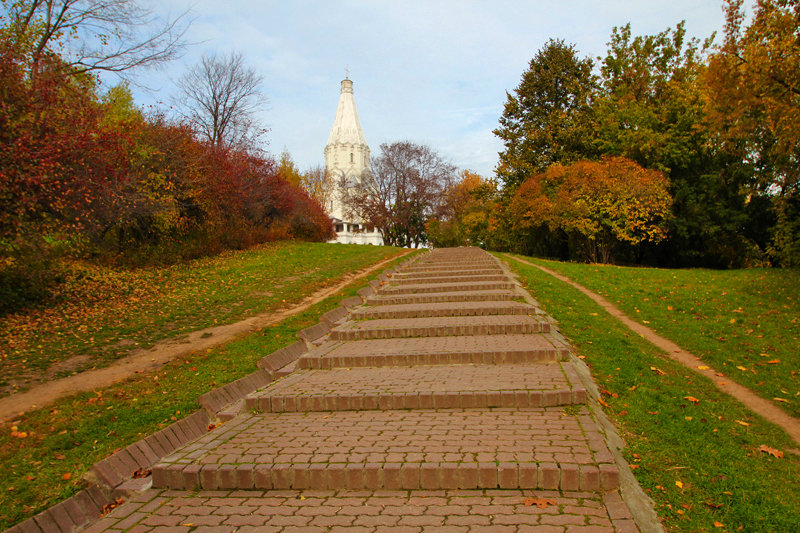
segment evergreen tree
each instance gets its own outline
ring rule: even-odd
[[[580,59],[574,46],[568,45],[562,40],[551,40],[534,57],[513,94],[507,93],[507,99],[499,127],[493,132],[504,142],[504,148],[496,171],[509,193],[514,191],[526,178],[534,173],[543,171],[553,163],[566,163],[592,156],[592,135],[591,104],[596,85],[596,79],[592,72],[593,62],[588,58]]]

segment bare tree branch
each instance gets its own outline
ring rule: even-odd
[[[179,56],[185,47],[183,39],[189,23],[186,11],[171,19],[163,20],[136,0],[9,0],[4,2],[9,17],[11,32],[20,48],[29,54],[32,75],[36,74],[45,54],[57,54],[64,60],[69,74],[92,71],[106,71],[120,73],[137,68],[159,64]]]
[[[264,77],[245,65],[241,54],[234,53],[220,58],[215,55],[204,57],[200,64],[189,70],[177,83],[183,98],[177,104],[186,119],[193,124],[202,137],[214,145],[225,146],[235,145],[240,146],[251,145],[264,131],[255,118],[256,111],[267,102],[260,89]]]

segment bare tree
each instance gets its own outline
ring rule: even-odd
[[[362,177],[361,183],[345,189],[343,202],[349,215],[357,217],[378,228],[385,243],[390,245],[416,247],[427,242],[425,224],[442,200],[444,189],[454,182],[458,168],[441,158],[431,147],[404,141],[380,145],[380,153],[371,161],[371,172]]]
[[[184,115],[195,127],[203,138],[218,146],[251,146],[264,131],[254,116],[258,108],[266,104],[266,99],[261,92],[260,87],[264,78],[253,69],[246,66],[240,52],[220,57],[215,55],[203,57],[201,63],[192,68],[177,83],[183,97],[178,104]]]
[[[50,54],[60,55],[68,68],[65,72],[69,74],[100,70],[120,73],[132,69],[164,62],[179,56],[184,48],[183,37],[188,26],[185,12],[174,18],[162,19],[135,0],[0,0],[9,20],[8,31],[18,50],[23,51],[29,58],[32,76],[36,76],[43,58]]]

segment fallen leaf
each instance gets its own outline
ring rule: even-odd
[[[62,476],[62,480],[66,480],[64,481],[71,479],[72,475],[71,473],[64,473]]]
[[[697,406],[700,402],[700,400],[692,396],[687,396],[683,398]]]
[[[739,365],[738,364],[736,368],[742,371],[747,371],[748,369],[746,367]]]
[[[778,449],[772,448],[766,445],[762,445],[757,449],[760,451],[768,454],[773,456],[777,458],[784,458],[784,453]]]
[[[101,516],[107,514],[115,508],[123,503],[125,501],[121,498],[117,498],[112,502],[102,506],[101,511]]]
[[[746,426],[746,427],[750,425],[749,423],[739,420],[734,421],[738,424],[743,425],[741,426]]]
[[[705,365],[701,365],[697,367],[700,370],[707,370],[711,367],[709,367]]]
[[[132,476],[134,479],[145,478],[151,475],[152,471],[148,469],[142,468],[141,468],[133,472]]]
[[[650,369],[655,372],[659,375],[666,375],[666,372],[656,367],[652,366],[651,365]]]
[[[554,500],[547,498],[526,498],[523,502],[525,506],[529,506],[536,505],[539,509],[544,509],[551,505],[555,505],[556,504]]]
[[[605,401],[604,401],[602,397],[598,397],[597,401],[603,406],[605,407],[609,407],[609,404]]]
[[[683,489],[684,484],[680,481],[676,481],[675,484],[679,489]]]
[[[715,523],[714,521],[714,527],[717,528],[723,528],[724,526],[725,525],[720,522],[716,521]]]
[[[722,505],[724,504],[717,504],[707,501],[703,503],[711,509],[718,509],[724,506]]]
[[[780,360],[776,359],[772,359],[774,360],[767,361],[766,364],[776,364],[780,363]]]
[[[58,460],[62,460],[66,459],[66,456],[62,454],[57,454],[53,457]]]
[[[774,397],[773,400],[784,403],[789,403],[788,400],[782,398]]]

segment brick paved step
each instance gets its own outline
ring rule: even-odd
[[[493,269],[500,266],[496,261],[472,262],[454,261],[456,262],[441,262],[417,263],[402,268],[401,272],[407,273],[428,272],[435,272],[463,270],[488,269]]]
[[[520,297],[514,290],[470,291],[459,290],[459,291],[436,293],[400,294],[388,294],[384,292],[368,297],[366,303],[370,305],[396,305],[453,302],[498,301],[510,301]]]
[[[567,415],[561,407],[544,408],[452,409],[397,411],[326,411],[302,413],[272,413],[240,416],[170,455],[153,467],[153,487],[159,488],[215,490],[228,488],[297,489],[474,489],[479,488],[589,490],[612,490],[618,488],[618,470],[600,432],[584,406],[577,416]]]
[[[413,318],[451,316],[519,315],[532,315],[536,313],[536,308],[526,303],[511,301],[475,301],[471,302],[442,302],[438,303],[383,305],[357,308],[351,314],[351,318],[358,320],[367,319],[392,318]]]
[[[152,490],[132,495],[131,499],[101,519],[100,528],[92,527],[92,533],[104,531],[190,531],[183,524],[196,524],[198,532],[262,531],[267,532],[290,531],[360,533],[439,531],[444,532],[490,531],[498,533],[518,531],[548,531],[621,532],[638,532],[628,509],[616,491],[607,492],[567,491],[478,490],[408,491],[379,489],[375,491],[321,490],[259,490],[224,492],[215,491],[181,492]],[[532,497],[551,500],[553,504],[540,507],[529,502]]]
[[[298,358],[298,368],[335,368],[468,364],[510,364],[565,360],[569,355],[569,348],[552,334],[515,335],[460,336],[408,338],[400,342],[394,339],[381,339],[343,342],[330,341]]]
[[[438,283],[423,283],[403,285],[396,285],[392,284],[384,286],[380,292],[387,295],[406,294],[414,294],[470,291],[479,292],[501,290],[512,290],[516,285],[510,281],[496,281],[494,282],[460,282]]]
[[[391,305],[458,302],[495,301],[511,301],[521,297],[515,291],[507,289],[500,290],[474,291],[466,291],[462,290],[449,292],[431,293],[399,294],[388,294],[384,292],[368,297],[366,301],[367,305]]]
[[[525,315],[492,315],[488,316],[467,316],[383,319],[349,321],[337,326],[330,331],[329,336],[330,340],[348,341],[372,339],[380,339],[422,337],[437,337],[457,335],[469,336],[481,335],[530,334],[550,331],[550,323],[545,320]]]
[[[441,283],[463,283],[467,282],[471,283],[501,281],[511,281],[511,278],[505,273],[501,271],[493,274],[478,275],[463,273],[455,274],[451,274],[435,277],[427,277],[409,276],[405,277],[395,276],[390,281],[392,286]]]
[[[452,270],[432,271],[408,272],[402,271],[393,273],[390,277],[394,279],[425,278],[424,279],[453,276],[468,275],[490,275],[504,273],[506,272],[499,266],[495,268],[467,269],[461,268]]]
[[[403,368],[364,368],[299,371],[250,394],[246,399],[246,410],[256,409],[262,412],[349,410],[512,407],[539,407],[586,403],[586,392],[571,364],[551,363],[533,364],[426,366]]]

